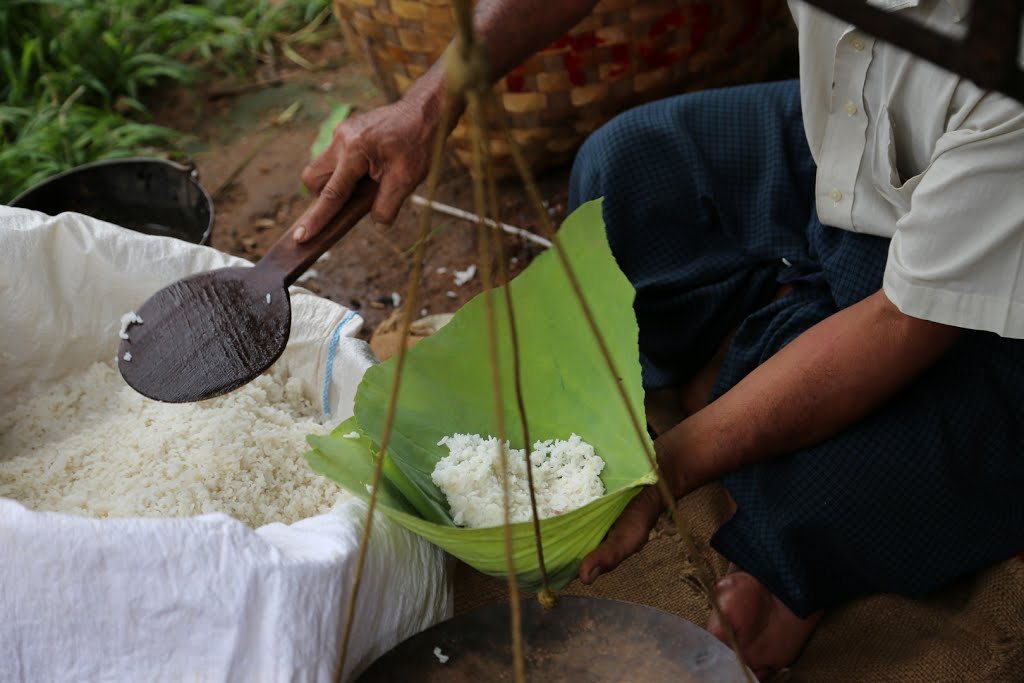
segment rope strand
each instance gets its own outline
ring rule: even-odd
[[[544,235],[551,241],[575,296],[625,407],[633,430],[650,465],[657,476],[656,485],[665,505],[669,508],[671,518],[684,547],[684,553],[695,568],[696,577],[703,589],[702,593],[723,624],[732,649],[748,682],[755,683],[738,647],[732,625],[723,615],[714,590],[714,572],[705,556],[700,550],[678,512],[675,500],[661,472],[655,453],[648,443],[635,410],[629,399],[606,342],[598,326],[575,273],[547,212],[544,208],[539,191],[521,151],[512,136],[503,109],[494,106],[499,125],[508,144],[511,156],[526,189],[531,203],[538,214]],[[492,92],[489,97],[496,99]]]
[[[513,378],[516,402],[525,453],[528,489],[530,497],[532,524],[542,588],[537,599],[546,610],[554,607],[558,599],[558,593],[551,589],[545,562],[539,515],[537,509],[535,485],[530,458],[531,441],[522,384],[521,356],[509,276],[507,266],[504,240],[499,236],[495,239],[500,281],[505,285],[503,290],[508,319]],[[484,167],[491,213],[495,222],[500,220],[497,184],[493,173],[489,148],[484,144]]]
[[[479,92],[472,90],[466,93],[472,141],[472,179],[475,210],[482,219],[477,223],[480,258],[480,269],[485,305],[497,439],[500,454],[503,492],[503,535],[510,605],[514,674],[517,683],[525,683],[524,649],[521,628],[521,615],[518,585],[516,576],[511,533],[509,470],[509,463],[504,416],[500,363],[497,340],[497,322],[494,307],[494,297],[491,268],[490,235],[483,218],[485,211],[484,184],[482,176],[483,138]]]
[[[394,380],[392,384],[378,456],[375,461],[372,485],[366,520],[360,542],[358,557],[348,604],[340,650],[340,657],[334,680],[341,681],[345,667],[355,612],[378,496],[379,485],[397,410],[397,403],[406,354],[406,347],[404,343],[398,346]],[[408,338],[416,302],[419,296],[419,289],[425,252],[428,240],[431,214],[429,210],[423,212],[420,225],[420,233],[413,258],[413,267],[407,284],[406,307],[403,315],[400,339],[404,340]],[[427,179],[427,197],[432,200],[436,192],[443,160],[443,152],[450,109],[449,103],[445,101],[442,105],[439,128],[433,146],[431,164]]]
[[[471,6],[468,0],[452,0],[457,34],[454,50],[447,55],[450,97],[465,94],[471,126],[474,206],[477,214],[481,277],[484,289],[496,424],[503,474],[504,518],[503,530],[510,602],[515,683],[526,683],[520,605],[511,537],[510,500],[504,410],[492,283],[491,254],[485,211],[488,196],[493,221],[498,221],[497,194],[483,132],[483,102],[494,112],[528,196],[555,251],[628,414],[632,428],[657,478],[657,487],[670,513],[688,559],[695,568],[694,582],[700,586],[713,611],[720,618],[748,683],[754,682],[737,647],[732,625],[724,618],[714,592],[714,573],[678,514],[674,500],[647,439],[575,273],[548,215],[526,161],[510,132],[505,114],[491,91],[485,51],[473,39]],[[405,343],[398,346],[395,371],[378,457],[375,462],[372,488],[350,596],[335,680],[342,679],[383,467],[393,427],[406,352]],[[530,446],[522,386],[514,315],[508,284],[503,245],[497,246],[501,272],[506,284],[506,301],[512,342],[516,397],[524,437],[535,538],[544,589],[540,597],[542,604],[555,602],[547,580],[529,456]],[[407,339],[418,295],[431,214],[424,210],[406,297],[407,306],[402,318],[401,339]],[[433,202],[440,173],[449,106],[445,100],[428,176],[428,202]],[[486,176],[482,170],[486,159]]]
[[[519,593],[516,575],[511,532],[509,474],[500,365],[497,341],[497,323],[494,309],[489,232],[486,226],[486,204],[482,168],[485,145],[484,138],[484,122],[481,109],[481,95],[490,92],[489,70],[485,50],[474,38],[470,0],[452,0],[456,23],[456,54],[448,60],[449,85],[456,84],[459,89],[463,89],[468,108],[472,146],[472,178],[474,209],[479,218],[477,230],[480,254],[480,270],[485,302],[497,437],[501,463],[503,491],[503,536],[509,591],[514,678],[517,683],[525,683],[525,666]]]

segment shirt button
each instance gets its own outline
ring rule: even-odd
[[[845,112],[852,117],[858,113],[858,109],[856,105],[851,101],[847,101],[844,107]]]
[[[858,51],[862,51],[865,47],[865,43],[858,37],[852,37],[850,44],[854,49]]]
[[[829,198],[834,202],[839,203],[843,198],[843,194],[839,189],[833,188],[828,194]]]

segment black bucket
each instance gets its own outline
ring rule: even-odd
[[[198,182],[198,174],[194,168],[162,159],[144,158],[129,158],[95,162],[77,167],[54,176],[19,195],[11,202],[10,206],[37,210],[53,216],[66,211],[77,212],[145,234],[175,237],[195,244],[209,244],[214,218],[212,199]]]

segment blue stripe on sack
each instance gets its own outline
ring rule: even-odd
[[[355,317],[356,313],[350,310],[343,318],[336,327],[333,333],[329,347],[326,368],[325,377],[322,395],[322,408],[325,415],[330,415],[329,390],[331,385],[333,370],[333,366],[342,330],[347,323]]]

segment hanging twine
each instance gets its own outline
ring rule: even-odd
[[[522,152],[511,135],[507,118],[491,89],[491,75],[485,47],[474,38],[469,0],[452,0],[457,33],[444,58],[448,96],[442,107],[441,122],[435,142],[427,182],[428,203],[433,202],[440,174],[445,136],[453,100],[465,98],[472,140],[473,197],[478,226],[481,278],[484,291],[496,426],[503,476],[504,525],[504,546],[510,601],[514,678],[517,683],[525,683],[525,664],[519,593],[512,545],[506,437],[502,384],[497,339],[497,318],[494,308],[489,220],[499,221],[497,190],[485,136],[485,108],[495,114],[530,202],[539,217],[545,236],[549,239],[620,396],[639,443],[657,477],[657,487],[683,545],[684,554],[695,570],[689,582],[704,596],[722,623],[748,683],[755,683],[738,650],[732,625],[724,618],[714,592],[715,574],[706,556],[701,552],[679,513],[640,420],[621,381],[609,349],[553,225]],[[379,452],[375,461],[372,486],[346,617],[335,680],[342,679],[383,467],[393,429],[407,348],[400,343]],[[505,298],[511,345],[515,394],[526,459],[534,535],[543,588],[537,599],[546,608],[554,607],[558,595],[550,588],[543,556],[543,547],[530,459],[530,440],[522,387],[518,339],[511,296],[506,285]],[[432,212],[423,211],[406,296],[407,303],[401,325],[401,339],[408,337],[417,301]],[[501,281],[509,281],[500,235],[496,245]]]

